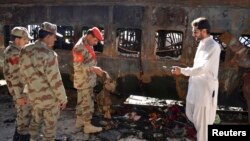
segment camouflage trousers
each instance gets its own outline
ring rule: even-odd
[[[93,89],[91,86],[90,88],[84,89],[78,89],[77,92],[77,98],[76,115],[77,117],[76,124],[78,127],[83,126],[84,122],[90,122],[92,118],[92,114],[94,113],[94,104],[93,93]]]
[[[29,126],[31,118],[31,105],[27,104],[23,106],[22,106],[15,104],[17,115],[16,120],[17,132],[20,134],[24,135],[29,133]]]
[[[34,108],[33,106],[32,113],[32,118],[30,124],[30,140],[33,141],[37,141],[40,135],[40,131],[42,131],[43,139],[43,141],[54,141],[55,136],[56,132],[57,121],[60,113],[60,110],[58,106],[53,106],[52,108],[48,109]]]

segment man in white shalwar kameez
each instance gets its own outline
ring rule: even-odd
[[[218,73],[221,49],[220,46],[213,38],[210,34],[210,24],[206,18],[201,17],[197,19],[192,22],[192,29],[193,35],[197,41],[200,41],[195,55],[193,67],[182,68],[177,66],[173,66],[172,74],[178,75],[182,74],[186,76],[190,76],[189,81],[188,91],[186,99],[186,114],[188,118],[194,125],[197,131],[197,141],[208,141],[208,125],[212,125],[215,119],[216,114],[218,91]]]

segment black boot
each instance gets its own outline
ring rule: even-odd
[[[20,135],[17,131],[17,128],[15,128],[15,132],[13,137],[13,141],[19,141],[20,137]]]
[[[24,134],[26,135],[20,135],[19,141],[30,141],[30,135],[28,134]]]

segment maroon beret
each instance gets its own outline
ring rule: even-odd
[[[89,30],[92,31],[93,35],[100,41],[102,41],[104,39],[101,32],[100,31],[97,27],[94,27]]]

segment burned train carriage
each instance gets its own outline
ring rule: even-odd
[[[153,1],[149,0],[119,0],[103,1],[95,0],[83,2],[79,0],[49,2],[44,0],[39,0],[39,6],[37,0],[30,1],[26,0],[20,1],[16,0],[12,1],[0,1],[0,46],[2,51],[8,45],[10,38],[10,31],[14,26],[19,25],[27,27],[34,40],[39,36],[37,32],[41,23],[45,21],[50,21],[58,25],[58,31],[65,36],[58,38],[55,47],[56,52],[59,54],[60,69],[64,79],[66,88],[72,87],[71,75],[73,71],[72,68],[72,61],[71,50],[76,42],[86,31],[89,27],[98,26],[101,30],[104,36],[105,40],[94,47],[97,54],[98,65],[107,71],[117,82],[116,92],[126,97],[129,93],[161,98],[178,99],[184,100],[186,95],[188,79],[185,77],[173,77],[169,70],[163,69],[162,66],[169,67],[173,65],[191,66],[196,49],[197,44],[192,37],[190,22],[197,17],[204,16],[210,20],[212,25],[212,35],[216,41],[220,43],[222,50],[220,64],[220,76],[219,104],[244,106],[244,101],[241,96],[241,91],[236,91],[241,87],[239,82],[241,81],[239,68],[231,65],[231,60],[234,55],[227,47],[228,45],[220,40],[220,35],[227,31],[247,48],[250,48],[250,4],[243,0],[236,1],[232,0],[222,0],[217,2],[213,1],[208,3],[195,0],[182,1],[162,0],[157,0]]]

